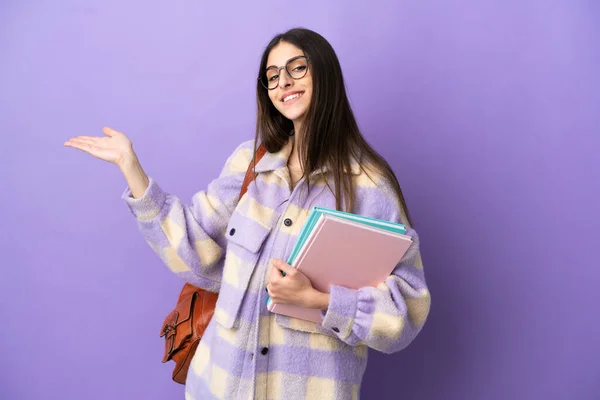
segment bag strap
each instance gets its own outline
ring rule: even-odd
[[[249,165],[247,170],[245,176],[239,195],[240,200],[246,192],[250,183],[255,179],[256,175],[254,172],[254,168],[256,165],[262,158],[266,153],[266,148],[261,144],[258,148],[252,160]]]

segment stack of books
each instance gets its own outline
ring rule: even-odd
[[[311,282],[314,288],[322,292],[329,293],[331,285],[337,285],[352,289],[357,289],[367,286],[377,287],[391,274],[412,243],[412,237],[405,235],[406,229],[404,225],[321,207],[313,207],[293,249],[287,263],[301,271]],[[321,310],[307,308],[286,304],[275,304],[268,297],[267,308],[272,312],[318,323],[322,322]]]

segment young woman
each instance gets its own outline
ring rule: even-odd
[[[388,353],[397,352],[406,347],[420,331],[429,313],[430,299],[420,258],[418,237],[412,226],[403,196],[393,171],[362,137],[350,108],[338,59],[331,45],[320,34],[304,29],[293,29],[274,37],[265,50],[260,63],[257,90],[258,111],[256,137],[238,146],[228,159],[219,177],[194,196],[191,205],[183,205],[177,197],[164,192],[154,180],[145,174],[126,135],[109,128],[104,128],[105,137],[74,137],[64,144],[118,165],[128,184],[123,197],[136,219],[141,233],[170,270],[191,284],[220,294],[215,312],[190,365],[186,385],[186,399],[226,398],[231,399],[358,399],[369,348]],[[405,224],[414,244],[382,285],[353,290],[332,284],[329,294],[317,291],[303,274],[285,263],[311,207],[315,205],[340,209],[367,216]],[[276,304],[290,303],[322,310],[324,319],[321,325],[269,312],[265,306],[268,294]],[[257,176],[245,195],[238,201],[241,184],[259,142],[266,147],[267,153],[255,166]]]

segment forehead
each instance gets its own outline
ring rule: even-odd
[[[303,51],[297,47],[289,43],[285,42],[281,42],[273,48],[269,54],[267,61],[267,67],[274,65],[277,66],[283,66],[286,62],[286,61],[295,56],[304,55]]]

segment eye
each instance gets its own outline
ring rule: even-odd
[[[278,75],[273,75],[267,78],[269,79],[267,80],[272,81],[276,81],[278,79]]]
[[[305,70],[306,68],[306,66],[305,65],[301,65],[296,67],[292,70],[294,71],[301,72]]]

